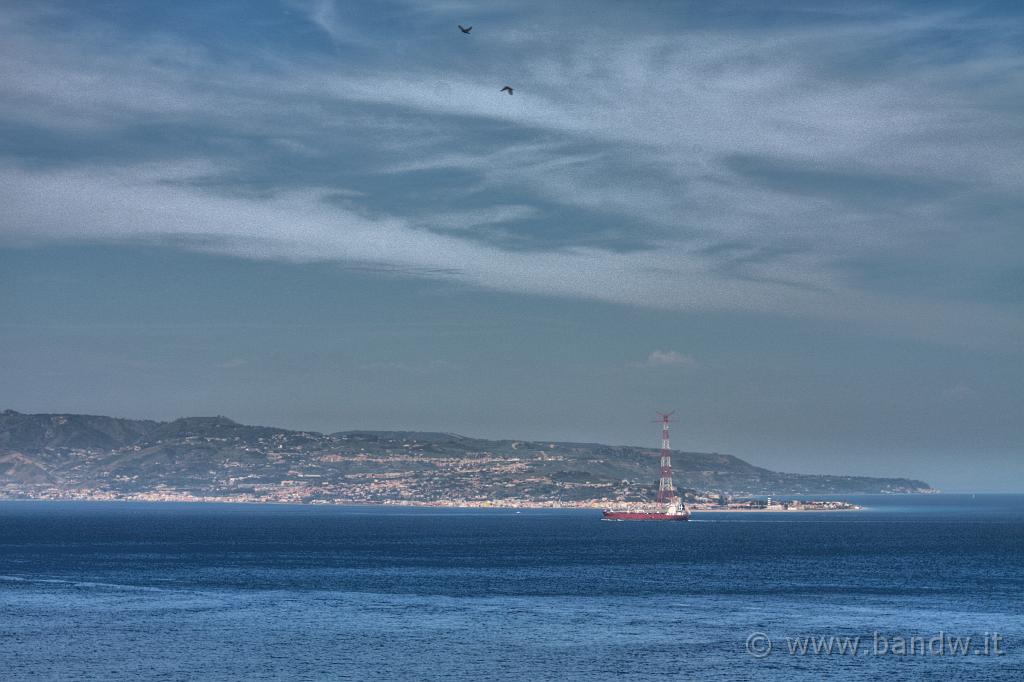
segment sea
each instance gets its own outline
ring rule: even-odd
[[[449,509],[400,507],[0,501],[0,680],[860,680],[1024,680],[1024,495],[845,496],[865,509],[853,512],[695,513],[692,522],[607,522],[594,510]]]

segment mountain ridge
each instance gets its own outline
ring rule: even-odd
[[[352,430],[326,433],[241,424],[223,416],[181,418],[165,422],[76,414],[26,414],[7,409],[0,414],[0,493],[8,496],[71,495],[140,495],[163,490],[207,498],[250,496],[254,498],[299,501],[417,501],[515,499],[538,501],[645,500],[656,488],[658,449],[633,446],[522,440],[492,440],[442,432]],[[674,451],[672,456],[677,485],[693,494],[817,494],[931,491],[927,483],[915,479],[782,473],[759,467],[731,454]]]

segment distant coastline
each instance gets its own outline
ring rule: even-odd
[[[334,504],[402,504],[443,507],[594,508],[651,501],[658,491],[658,449],[593,443],[485,439],[440,432],[378,431],[344,431],[328,434],[240,424],[225,417],[194,417],[165,422],[73,414],[24,414],[9,410],[0,412],[0,498]],[[715,511],[760,511],[762,497],[791,500],[775,510],[799,510],[798,499],[816,498],[820,503],[811,510],[830,510],[838,505],[827,501],[843,495],[935,492],[927,483],[916,479],[785,473],[762,468],[730,454],[671,450],[675,488],[691,509]]]
[[[547,509],[581,510],[586,509],[600,510],[612,503],[606,501],[561,502],[557,501],[458,501],[446,502],[409,500],[397,501],[370,501],[348,500],[302,502],[239,498],[159,495],[99,496],[68,495],[47,497],[7,496],[0,494],[0,501],[49,502],[154,503],[249,505],[283,505],[357,507],[395,507],[461,509],[540,510]],[[696,513],[745,513],[863,511],[863,506],[832,500],[822,500],[817,502],[794,506],[777,505],[769,507],[708,505],[704,504],[688,504],[687,508]]]

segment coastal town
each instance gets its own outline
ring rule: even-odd
[[[438,500],[390,499],[326,498],[322,488],[285,484],[278,486],[268,486],[258,491],[217,495],[202,495],[160,486],[150,491],[131,493],[89,488],[67,489],[52,487],[24,487],[8,484],[0,489],[0,499],[24,499],[62,501],[192,502],[211,503],[358,505],[377,504],[395,506],[513,509],[600,509],[624,501],[620,499],[548,500],[506,498],[491,500],[456,498]],[[693,511],[717,512],[853,511],[862,509],[860,505],[838,500],[774,500],[770,498],[731,500],[727,504],[711,501],[686,502],[687,507]]]
[[[11,499],[180,501],[263,503],[423,505],[452,507],[591,508],[648,501],[657,493],[657,449],[594,444],[480,439],[447,433],[350,431],[331,434],[242,425],[223,417],[181,419],[171,422],[147,422],[78,415],[26,415],[9,411],[0,414],[0,497]],[[752,511],[850,510],[851,506],[828,497],[864,493],[927,492],[927,483],[903,479],[785,474],[757,467],[729,454],[672,451],[678,490],[684,502],[693,510]]]

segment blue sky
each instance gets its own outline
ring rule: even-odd
[[[1024,12],[1017,3],[798,3],[753,12],[748,3],[188,2],[0,3],[0,371],[0,406],[26,411],[73,411],[157,418],[222,413],[242,421],[306,428],[423,428],[488,436],[658,444],[653,410],[678,408],[677,447],[730,453],[779,470],[916,476],[948,489],[1024,489],[1024,313]]]

